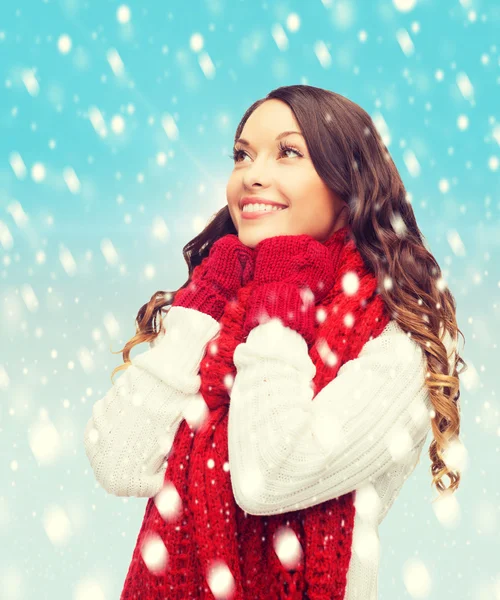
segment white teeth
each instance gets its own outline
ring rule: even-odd
[[[267,212],[272,211],[282,210],[287,207],[284,207],[274,206],[263,204],[248,204],[243,207],[242,211],[245,212],[252,212],[263,211]]]

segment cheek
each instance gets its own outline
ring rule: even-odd
[[[237,208],[238,204],[239,194],[239,187],[235,178],[231,176],[228,181],[226,188],[226,197],[228,205],[232,208]]]
[[[309,191],[302,197],[295,196],[291,201],[291,207],[283,214],[283,219],[292,234],[307,233],[314,236],[325,228],[330,227],[331,217],[331,207],[329,203],[323,203],[322,199],[315,197],[315,192]],[[311,200],[305,201],[306,197]]]
[[[235,187],[231,182],[231,180],[229,180],[226,186],[226,199],[227,203],[230,207],[234,204],[234,200],[236,196],[235,193]]]
[[[238,230],[238,217],[236,213],[236,210],[230,205],[232,204],[228,204],[228,208],[229,214],[233,223],[234,227]]]
[[[234,226],[238,230],[239,211],[238,202],[238,197],[232,189],[227,185],[226,192],[226,199],[228,210]]]

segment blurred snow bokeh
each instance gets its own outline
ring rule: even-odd
[[[132,2],[110,5],[93,0],[46,1],[4,4],[0,21],[3,87],[1,96],[0,239],[2,250],[2,285],[0,381],[1,450],[4,465],[0,503],[1,558],[0,563],[0,597],[5,600],[110,600],[119,597],[145,509],[145,499],[109,497],[95,481],[83,448],[83,432],[93,404],[111,387],[110,373],[123,359],[116,353],[135,332],[136,311],[158,290],[176,290],[188,277],[181,249],[225,203],[225,184],[233,165],[229,156],[237,123],[251,103],[282,84],[307,83],[346,95],[369,112],[403,176],[416,216],[458,304],[458,321],[467,341],[463,354],[470,367],[461,379],[462,429],[467,454],[455,447],[449,459],[467,467],[458,493],[432,504],[427,440],[421,461],[380,528],[380,541],[367,529],[364,553],[381,552],[379,592],[382,598],[442,598],[500,600],[499,457],[500,420],[496,378],[499,301],[499,158],[500,154],[498,29],[500,17],[497,3],[470,0],[448,3],[386,0],[361,6],[351,0],[326,0],[303,3],[233,3],[222,0],[193,0],[185,4]],[[221,564],[209,576],[213,592],[222,597],[230,592],[233,580]],[[282,561],[292,565],[302,550],[285,531],[276,548]],[[169,557],[154,540],[146,554],[151,566],[161,568]],[[370,510],[369,489],[360,500],[360,510]]]

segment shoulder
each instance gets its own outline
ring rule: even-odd
[[[165,310],[161,310],[157,313],[156,318],[156,331],[158,331],[158,335],[149,343],[150,348],[154,348],[162,339],[165,336],[166,330],[167,315],[168,315],[172,307],[170,306]]]
[[[353,369],[364,370],[368,368],[378,371],[398,370],[412,364],[416,368],[423,366],[424,359],[423,352],[419,344],[408,335],[395,320],[390,320],[379,335],[365,342],[360,351],[358,357],[343,364],[339,371],[339,375]]]
[[[362,348],[359,357],[374,359],[384,364],[388,364],[393,363],[394,367],[403,366],[409,363],[415,364],[415,366],[426,364],[426,356],[421,346],[412,336],[407,333],[395,319],[391,319],[387,324],[380,334],[376,337],[367,341]],[[447,331],[444,335],[441,329],[440,336],[446,348],[450,367],[454,364],[454,352],[457,345]]]

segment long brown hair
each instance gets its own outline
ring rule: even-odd
[[[458,353],[458,332],[466,340],[457,325],[455,299],[445,283],[439,266],[424,241],[399,173],[370,116],[359,106],[345,97],[331,91],[307,85],[291,85],[275,89],[247,109],[236,130],[234,141],[238,139],[248,118],[259,105],[270,99],[282,100],[291,108],[304,136],[315,170],[330,189],[346,202],[349,210],[348,225],[351,231],[350,235],[368,267],[378,277],[378,289],[392,317],[421,347],[427,360],[426,384],[432,401],[431,422],[434,439],[430,446],[432,484],[440,492],[454,492],[460,483],[460,471],[454,471],[445,464],[444,453],[452,442],[457,442],[460,431],[459,375],[468,368]],[[140,309],[136,318],[136,334],[127,342],[122,350],[124,363],[115,369],[111,376],[130,365],[130,351],[137,344],[152,341],[159,333],[159,318],[162,311],[171,308],[176,293],[188,285],[193,271],[209,253],[213,242],[227,234],[238,234],[226,205],[213,216],[203,231],[183,247],[183,256],[188,266],[189,278],[177,292],[158,291]],[[442,340],[446,330],[455,342],[455,357],[450,376],[447,350]],[[451,481],[447,489],[442,481],[446,474]],[[457,373],[458,364],[465,368]]]

